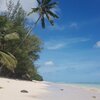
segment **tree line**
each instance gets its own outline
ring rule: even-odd
[[[38,19],[32,27],[29,26],[28,27],[26,22],[28,21],[27,17],[27,13],[25,12],[20,3],[20,1],[18,1],[16,5],[10,0],[8,4],[7,5],[7,11],[5,12],[0,12],[0,76],[11,78],[25,79],[28,80],[38,80],[42,81],[43,80],[42,76],[40,76],[37,70],[37,65],[36,67],[35,62],[38,58],[39,60],[39,53],[41,52],[42,48],[42,42],[36,35],[32,34],[32,32],[33,28],[37,25],[38,21],[42,20],[41,21],[42,27],[45,28],[45,15],[51,24],[52,25],[54,25],[53,19],[51,18],[57,18],[59,17],[50,10],[55,7],[57,3],[55,2],[50,2],[53,0],[37,0],[38,4],[38,7],[36,8],[32,8],[32,11],[28,13],[28,15],[32,14],[37,12],[39,14],[39,18]]]

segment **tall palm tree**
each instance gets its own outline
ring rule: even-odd
[[[39,15],[39,17],[32,28],[29,30],[25,37],[19,45],[19,46],[16,47],[20,47],[29,35],[34,28],[36,27],[37,23],[41,20],[42,29],[43,28],[45,28],[45,19],[46,17],[52,26],[54,25],[54,19],[60,18],[59,17],[59,16],[55,14],[52,10],[57,6],[57,2],[52,2],[52,0],[37,0],[38,6],[36,8],[32,8],[32,11],[28,13],[28,16],[34,13],[38,13]]]
[[[54,24],[53,18],[59,18],[58,15],[55,14],[52,10],[57,6],[57,2],[52,2],[52,0],[37,0],[38,4],[38,7],[34,8],[32,8],[32,10],[28,15],[32,14],[33,13],[38,13],[39,15],[39,17],[35,24],[37,24],[38,21],[41,20],[42,27],[45,28],[45,18],[46,16],[51,25],[55,25]]]

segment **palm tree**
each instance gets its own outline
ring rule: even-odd
[[[58,15],[55,14],[52,10],[57,6],[57,2],[52,2],[52,0],[37,0],[38,4],[38,7],[34,8],[32,8],[32,10],[28,15],[32,14],[33,13],[38,13],[39,15],[39,17],[35,24],[37,24],[40,19],[41,21],[42,27],[45,28],[45,18],[46,16],[51,25],[55,25],[54,24],[53,18],[59,18]]]
[[[36,27],[37,23],[41,20],[42,29],[43,28],[45,28],[45,19],[46,17],[52,26],[54,25],[54,20],[52,19],[56,19],[60,17],[59,16],[55,14],[52,10],[57,6],[57,2],[52,2],[52,0],[37,0],[38,6],[39,7],[33,8],[32,7],[32,11],[28,13],[28,16],[34,13],[38,13],[39,15],[39,17],[32,28],[29,30],[25,37],[22,41],[17,47],[17,48],[21,46],[26,39],[34,28]]]

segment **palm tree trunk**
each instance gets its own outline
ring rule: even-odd
[[[31,33],[33,29],[37,26],[38,21],[40,20],[41,16],[39,16],[39,17],[36,22],[35,21],[33,28],[32,26],[28,32],[25,37],[19,45],[17,45],[17,48],[19,48],[24,42]],[[15,49],[14,54],[16,51]]]
[[[23,40],[20,45],[24,44],[23,43],[30,34],[35,27],[36,27],[39,20],[40,20],[41,16],[40,16],[37,20],[34,25],[28,32]]]

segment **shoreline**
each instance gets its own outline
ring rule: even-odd
[[[50,82],[42,81],[33,81],[17,80],[4,78],[0,78],[0,96],[1,100],[53,100],[57,99],[58,100],[95,100],[93,99],[98,100],[100,100],[100,89],[89,87],[90,88],[86,87],[82,87],[77,85],[67,84],[63,84]]]

